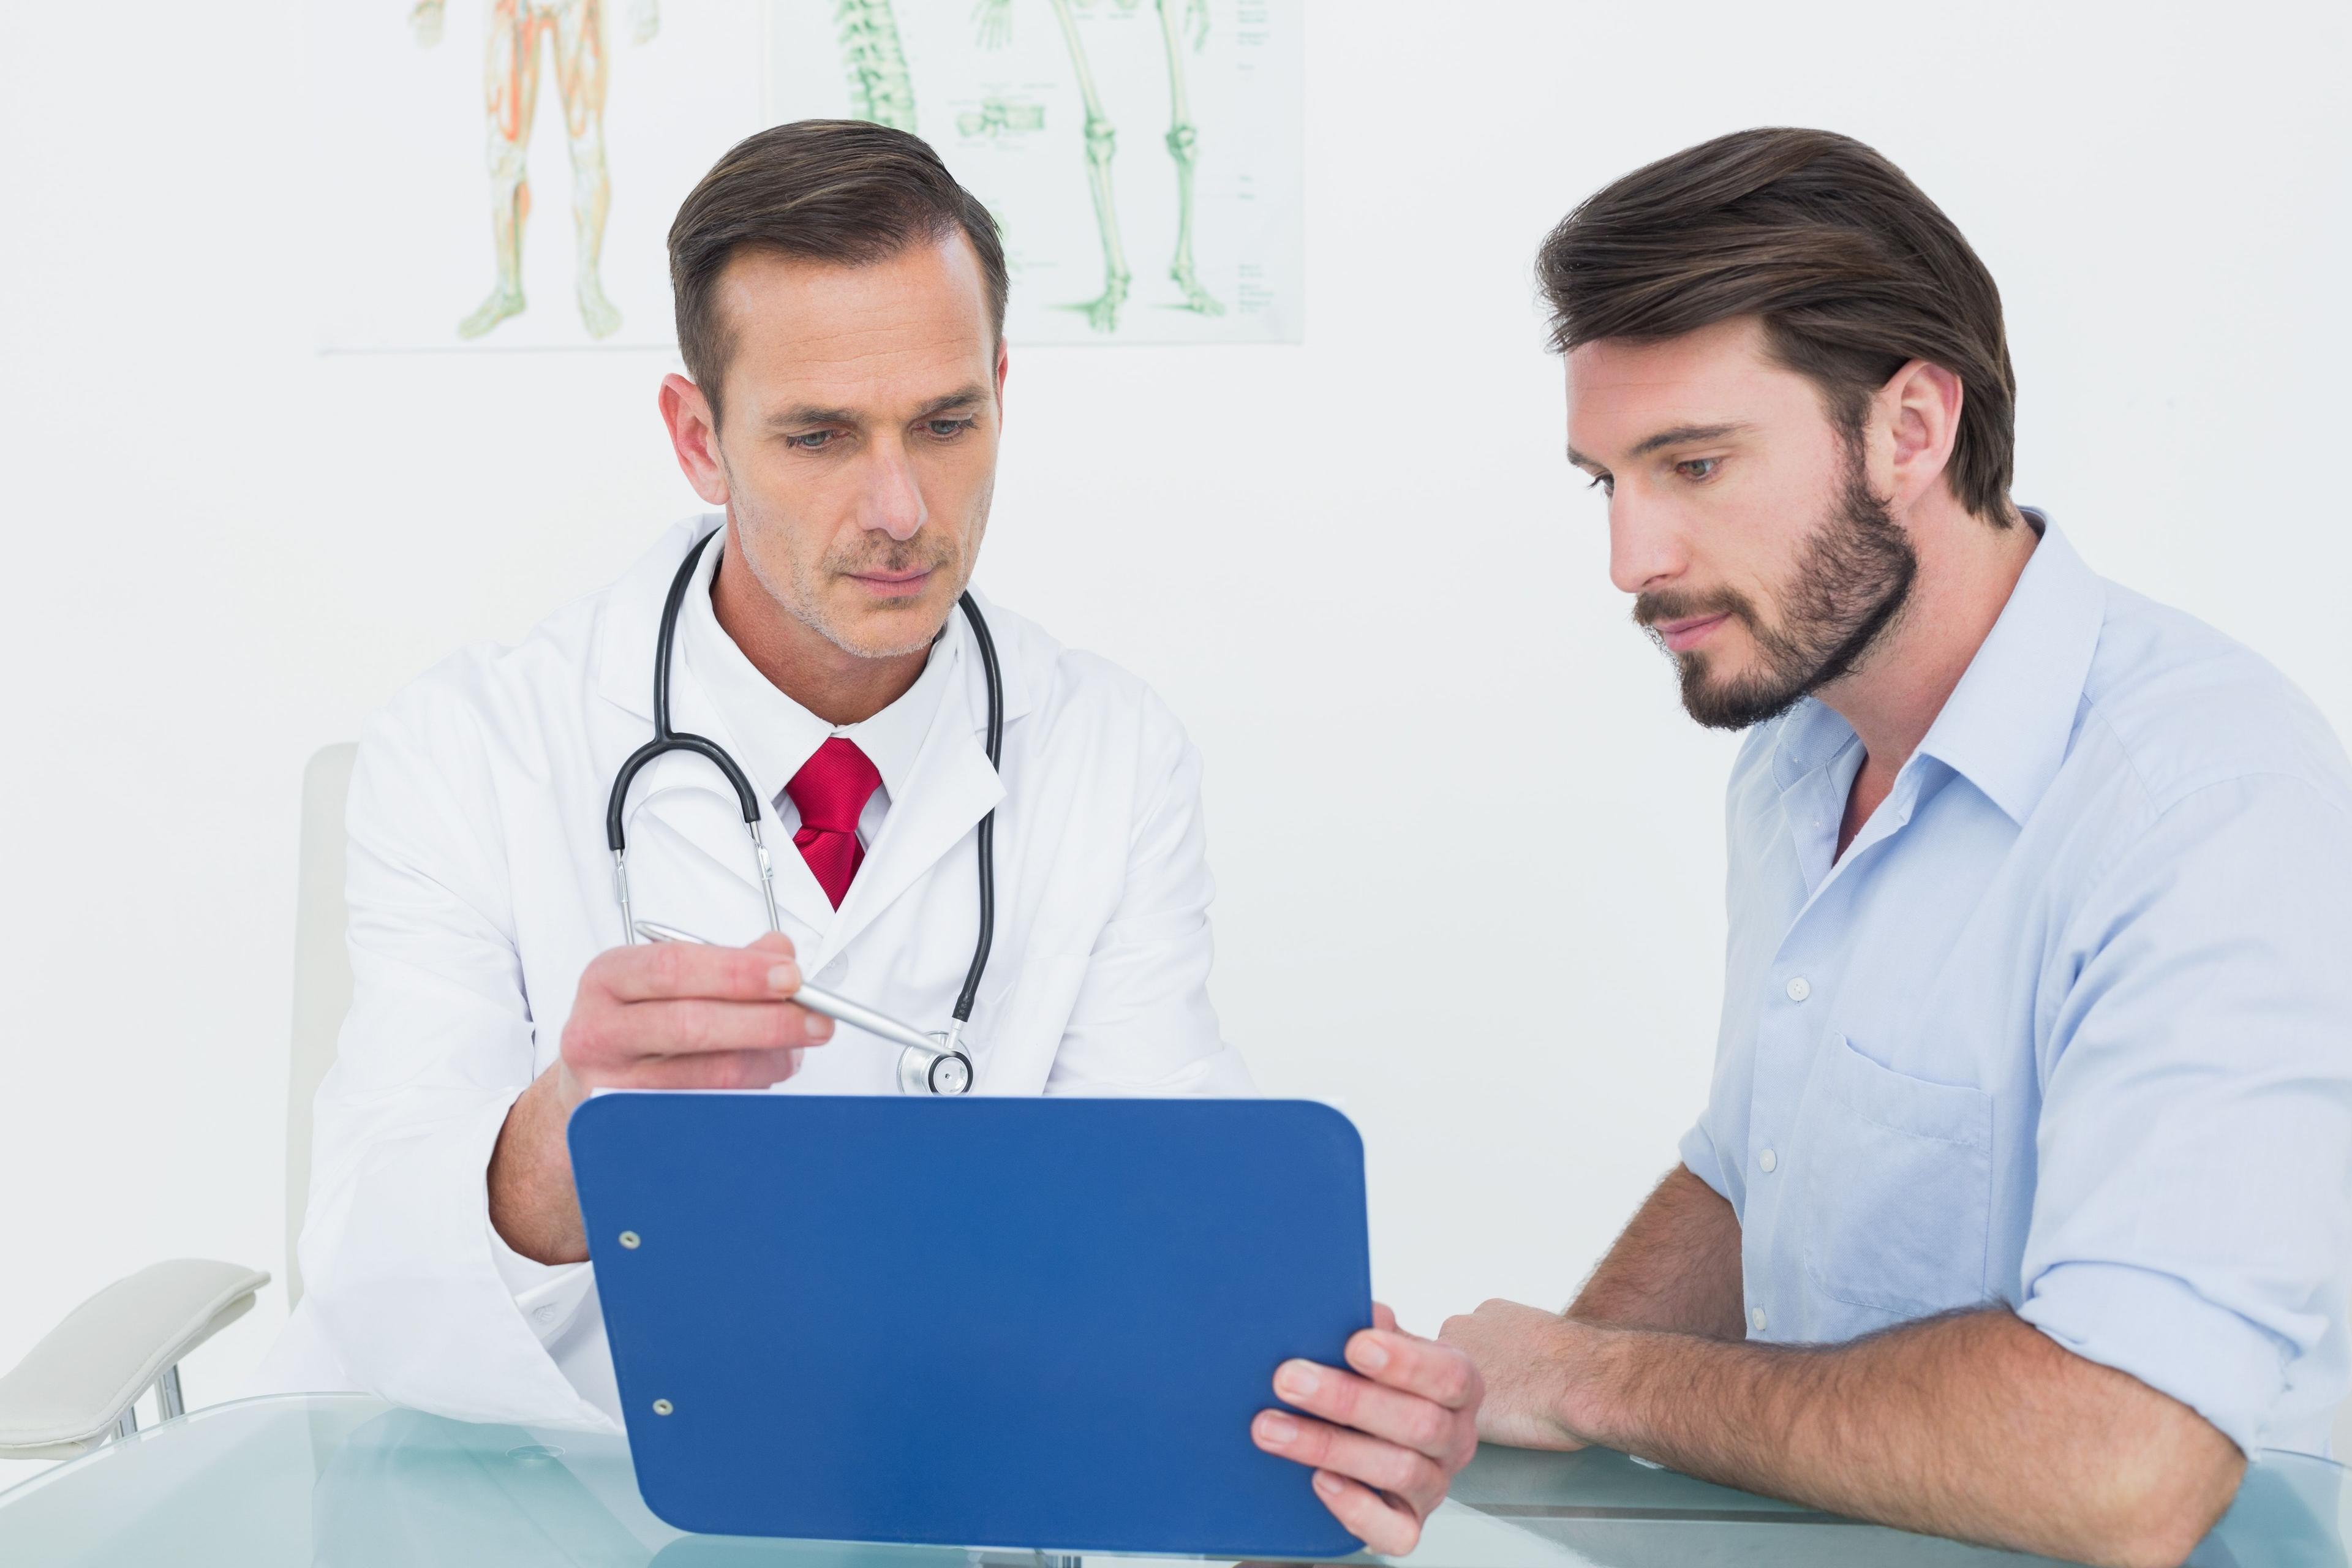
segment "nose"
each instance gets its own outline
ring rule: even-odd
[[[1669,583],[1685,572],[1688,563],[1680,535],[1669,518],[1621,484],[1609,504],[1612,583],[1622,592],[1634,595]]]
[[[928,511],[909,452],[902,443],[881,442],[876,445],[867,487],[860,510],[860,527],[884,532],[896,542],[906,542],[920,531],[928,519]]]

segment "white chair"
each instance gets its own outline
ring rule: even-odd
[[[75,1310],[0,1381],[0,1458],[62,1458],[137,1431],[136,1400],[152,1386],[162,1419],[175,1417],[184,1409],[178,1363],[217,1331],[249,1310],[269,1275],[237,1264],[182,1258],[154,1265],[108,1286]],[[313,1098],[331,1064],[352,991],[344,910],[344,809],[356,747],[347,742],[320,750],[305,767],[301,816],[292,1045],[287,1111],[287,1281],[290,1307],[302,1293],[296,1247],[307,1203]]]

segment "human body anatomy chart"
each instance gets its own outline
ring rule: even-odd
[[[1301,335],[1302,0],[771,0],[769,98],[774,120],[837,113],[898,125],[924,136],[1000,219],[1014,279],[1011,333],[1017,342],[1295,341]]]
[[[1302,336],[1302,0],[317,0],[313,26],[320,347],[331,350],[655,347],[674,342],[663,238],[680,199],[728,145],[764,125],[809,117],[867,118],[921,134],[999,219],[1013,279],[1009,335],[1020,343],[1281,342]]]

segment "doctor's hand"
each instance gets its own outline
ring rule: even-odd
[[[585,1261],[589,1255],[566,1139],[569,1116],[596,1088],[762,1089],[799,1071],[803,1051],[832,1037],[834,1023],[791,1003],[802,979],[789,939],[772,932],[742,949],[670,941],[611,950],[597,956],[583,970],[557,1059],[513,1102],[500,1129],[487,1172],[490,1218],[500,1237],[517,1253],[547,1265]]]
[[[575,1105],[595,1088],[762,1089],[798,1072],[804,1048],[826,1042],[835,1023],[790,1002],[802,979],[790,939],[772,931],[746,947],[731,948],[686,942],[663,942],[621,947],[601,953],[585,967],[562,1037],[561,1064]]]
[[[1352,1372],[1295,1360],[1278,1368],[1272,1386],[1280,1399],[1316,1420],[1281,1410],[1262,1411],[1253,1424],[1252,1437],[1265,1451],[1315,1468],[1314,1487],[1333,1515],[1373,1553],[1393,1556],[1410,1552],[1419,1541],[1423,1519],[1442,1501],[1453,1479],[1477,1448],[1476,1415],[1483,1387],[1478,1370],[1462,1351],[1401,1331],[1389,1307],[1374,1304],[1375,1327],[1352,1335],[1344,1351]]]

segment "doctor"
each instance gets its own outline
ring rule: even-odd
[[[994,934],[961,1043],[982,1094],[1244,1094],[1252,1084],[1208,1003],[1211,942],[1199,761],[1173,716],[1140,681],[983,600],[959,613],[989,521],[1005,376],[1005,265],[992,220],[918,139],[872,124],[807,121],[762,132],[730,152],[688,198],[668,237],[685,376],[665,377],[658,401],[680,467],[715,512],[672,530],[616,584],[558,613],[515,647],[468,649],[408,688],[366,730],[348,804],[353,1005],[317,1108],[314,1186],[299,1249],[310,1289],[263,1378],[280,1388],[362,1387],[410,1406],[470,1419],[617,1430],[618,1399],[564,1141],[568,1114],[601,1086],[900,1093],[900,1047],[793,1005],[803,979],[931,1029],[947,1025],[979,942],[982,827],[992,812]],[[1387,1315],[1349,1346],[1353,1370],[1286,1366],[1276,1386],[1330,1422],[1261,1416],[1254,1439],[1318,1468],[1318,1489],[1346,1526],[1379,1551],[1405,1551],[1475,1444],[1475,1375],[1464,1353],[1398,1332]],[[710,757],[670,752],[635,773],[621,809],[633,917],[696,932],[712,945],[626,940],[607,835],[608,790],[656,727],[656,645],[673,591],[677,609],[667,686],[671,729],[711,740],[740,764],[773,862],[774,932],[738,794]],[[988,758],[991,653],[1001,675],[1002,763]]]

